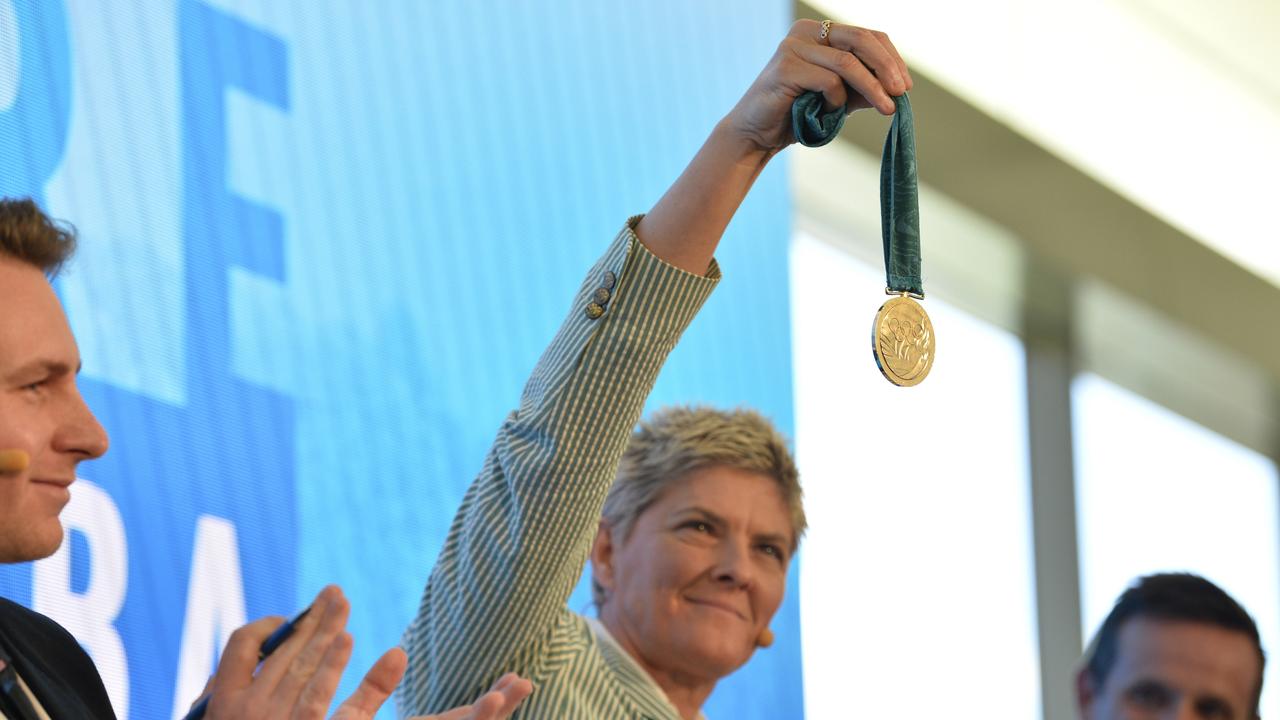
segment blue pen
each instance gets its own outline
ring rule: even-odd
[[[258,656],[259,664],[263,661],[283,644],[292,634],[297,624],[307,615],[311,608],[309,607],[299,613],[294,618],[283,624],[266,639],[260,647]],[[202,699],[185,715],[183,720],[201,720],[206,713],[210,697],[206,696]]]

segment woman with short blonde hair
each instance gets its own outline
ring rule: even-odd
[[[777,434],[754,412],[677,409],[660,413],[627,442],[667,355],[721,277],[713,254],[731,218],[765,165],[794,140],[793,107],[805,92],[820,93],[826,111],[874,107],[887,116],[912,84],[904,62],[883,33],[824,21],[797,21],[752,86],[714,129],[686,169],[646,216],[632,218],[586,277],[563,324],[525,386],[519,408],[505,421],[479,476],[463,499],[404,640],[412,662],[399,698],[402,715],[463,703],[506,671],[517,671],[536,687],[517,716],[560,719],[637,718],[694,719],[717,683],[748,660],[757,647],[769,643],[768,625],[783,599],[788,568],[805,525],[794,464]],[[586,619],[565,607],[589,555],[600,618]]]

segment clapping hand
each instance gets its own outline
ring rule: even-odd
[[[233,633],[203,697],[209,697],[205,717],[212,720],[324,719],[353,649],[353,638],[345,629],[351,606],[337,586],[330,586],[320,592],[306,615],[299,619],[288,639],[259,666],[259,650],[266,639],[285,622],[281,617],[268,617],[244,626]],[[371,720],[402,679],[408,660],[403,650],[392,647],[375,662],[352,695],[338,707],[331,720]],[[473,704],[418,720],[505,720],[532,690],[531,682],[509,672]]]
[[[498,679],[488,692],[471,705],[454,709],[438,715],[421,716],[410,720],[506,720],[532,691],[532,684],[514,673],[509,673]]]

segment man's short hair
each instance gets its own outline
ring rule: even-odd
[[[1141,577],[1122,594],[1098,631],[1093,650],[1085,669],[1095,687],[1102,688],[1117,659],[1120,630],[1126,621],[1135,618],[1202,623],[1245,634],[1256,648],[1259,663],[1259,671],[1253,698],[1253,718],[1258,716],[1265,656],[1256,624],[1246,610],[1226,592],[1205,578],[1189,573],[1162,573]]]
[[[51,278],[57,275],[75,252],[76,236],[74,228],[68,224],[56,222],[42,211],[32,199],[0,199],[0,256],[6,256],[38,268]]]

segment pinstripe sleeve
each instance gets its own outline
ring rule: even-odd
[[[401,715],[434,712],[471,702],[498,674],[513,670],[534,675],[558,616],[582,572],[603,504],[622,452],[664,360],[720,278],[715,262],[703,278],[664,263],[645,249],[632,230],[639,217],[632,218],[586,278],[566,319],[526,384],[519,408],[506,419],[479,475],[465,495],[425,589],[417,615],[403,638],[411,663],[397,698]]]

